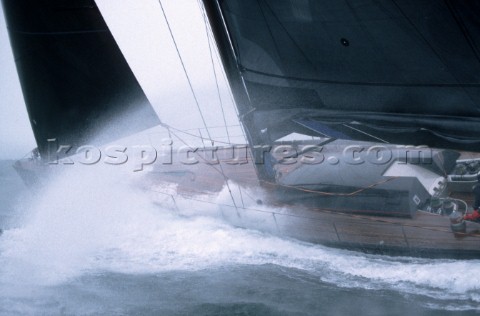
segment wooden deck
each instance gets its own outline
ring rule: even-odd
[[[458,234],[451,231],[449,217],[418,211],[413,218],[377,216],[350,213],[339,210],[323,209],[320,201],[316,207],[302,205],[301,199],[293,203],[277,203],[272,196],[271,188],[267,188],[258,181],[251,159],[235,164],[228,160],[223,160],[216,164],[208,164],[200,160],[198,164],[189,165],[176,163],[163,166],[157,166],[154,171],[148,174],[148,185],[152,192],[157,193],[161,201],[169,206],[178,208],[176,204],[194,205],[200,209],[202,205],[211,210],[214,204],[218,216],[222,217],[235,226],[262,230],[276,235],[295,238],[303,241],[369,252],[414,256],[468,258],[480,258],[480,225],[468,222],[466,232]],[[232,197],[219,200],[219,192],[226,194],[230,189]],[[229,190],[224,189],[228,180]],[[172,184],[175,188],[172,193]]]

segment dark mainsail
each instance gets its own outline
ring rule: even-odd
[[[21,84],[31,123],[40,153],[44,159],[48,159],[49,153],[48,139],[56,139],[56,145],[70,145],[76,147],[83,145],[99,132],[108,127],[112,126],[100,141],[104,143],[157,125],[159,121],[151,106],[120,50],[93,0],[2,0],[5,15]]]
[[[464,0],[385,0],[203,0],[241,116],[251,144],[255,145],[270,143],[295,131],[314,136],[409,145],[426,145],[432,147],[480,152],[480,2]]]

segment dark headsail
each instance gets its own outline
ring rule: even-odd
[[[96,131],[100,131],[111,124],[115,125],[101,141],[110,141],[156,125],[160,122],[120,50],[93,0],[2,0],[13,50],[26,104],[34,133],[41,154],[46,160],[48,156],[48,139],[57,139],[57,143],[77,147],[90,140]]]
[[[382,1],[370,0],[203,0],[236,99],[240,114],[253,145],[270,143],[295,131],[314,136],[409,145],[427,145],[431,147],[473,151],[480,151],[480,5],[479,1],[397,0]]]

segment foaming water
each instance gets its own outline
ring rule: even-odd
[[[119,273],[133,275],[155,274],[174,271],[194,271],[238,265],[273,265],[302,271],[321,282],[325,282],[337,287],[377,290],[387,289],[410,295],[416,295],[433,299],[429,306],[451,310],[479,310],[480,296],[480,275],[466,272],[480,270],[480,261],[437,260],[373,256],[329,248],[276,237],[256,231],[231,227],[220,218],[201,216],[182,216],[174,211],[158,207],[145,193],[133,186],[142,175],[118,172],[114,167],[69,167],[54,179],[23,206],[27,211],[24,222],[19,228],[7,230],[0,241],[0,284],[3,289],[1,297],[25,285],[42,287],[63,284],[80,277],[100,273]],[[191,203],[189,213],[201,212],[202,204]]]

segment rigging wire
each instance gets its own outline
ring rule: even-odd
[[[224,128],[223,124],[222,126],[211,126],[208,128],[213,129]],[[239,124],[234,124],[232,125],[228,125],[229,128],[241,127],[240,126]],[[183,131],[193,131],[198,129],[196,128],[192,128],[190,129],[186,129]]]
[[[224,82],[228,88],[227,89],[228,94],[232,105],[238,118],[240,119],[240,115],[236,106],[236,102],[235,102],[232,90],[228,79],[226,73],[222,67],[220,72],[221,72]],[[205,24],[208,29],[208,34],[210,41],[214,43],[216,48],[216,46],[217,46],[215,37],[213,35],[213,31],[207,17],[205,6],[199,1],[198,1],[201,11],[202,9],[203,14],[206,19],[206,23]],[[217,49],[213,49],[213,50],[216,60],[219,65],[223,65]],[[241,126],[242,133],[245,140],[247,139],[243,124],[239,126]]]
[[[221,95],[218,78],[212,51],[212,46],[208,27],[208,23],[205,11],[203,7],[201,6],[199,1],[197,1],[198,4],[200,8],[202,14],[205,27],[205,31],[207,39],[212,68],[215,80],[216,87],[220,106],[227,136],[228,142],[231,142],[227,123],[225,113],[223,101]]]
[[[230,195],[233,204],[237,212],[237,214],[239,218],[241,217],[239,211],[238,212],[238,207],[233,195],[229,182],[230,180],[226,175],[223,168],[221,163],[219,164],[220,170],[219,170],[212,165],[207,163],[209,162],[205,159],[206,158],[200,156],[200,158],[206,162],[212,169],[220,173],[224,179],[225,183]],[[178,139],[186,146],[192,149],[194,149],[192,147],[188,145],[188,143],[178,136],[176,133],[172,132],[173,135]]]
[[[399,178],[400,177],[391,177],[387,179],[359,189],[355,191],[348,193],[339,193],[325,192],[316,190],[312,190],[304,188],[298,186],[294,186],[284,185],[263,180],[258,180],[261,182],[274,187],[281,187],[295,190],[304,192],[316,194],[324,196],[332,196],[349,197],[357,195],[363,192],[374,188],[378,186]]]
[[[242,190],[240,186],[238,186],[239,191],[242,205],[243,208],[245,208],[245,205],[243,197]]]
[[[339,215],[345,217],[358,219],[376,223],[388,224],[403,227],[417,228],[422,230],[447,233],[451,234],[453,232],[449,229],[443,229],[439,227],[417,225],[391,220],[384,218],[375,218],[371,216],[365,215],[351,214],[356,210],[350,210],[350,213],[346,211],[324,208],[305,208],[308,210],[331,215]],[[275,211],[260,209],[249,207],[237,207],[237,214],[239,209],[246,211],[251,211],[259,213],[264,213],[295,218],[318,221],[322,221],[323,220],[312,216],[305,216]],[[188,195],[178,194],[183,198],[187,200],[225,207],[232,207],[232,205],[224,204],[195,198]],[[457,236],[480,238],[480,234],[476,234],[456,232]],[[285,208],[285,205],[271,203],[272,206],[281,208]],[[152,189],[150,191],[162,194],[168,195],[167,193]]]
[[[191,80],[189,76],[178,46],[176,41],[174,35],[161,0],[158,0],[161,9],[169,31],[171,37],[173,42],[182,66],[183,70],[188,82],[191,91],[194,99],[202,120],[209,139],[213,146],[214,141],[207,126],[205,118],[202,111],[197,97],[194,90]],[[230,194],[230,196],[237,212],[238,217],[240,217],[240,213],[238,212],[238,208],[231,189],[229,183],[228,184],[229,179],[226,175],[220,163],[220,171],[211,165],[211,168],[221,173],[225,180],[226,185]],[[174,132],[172,132],[172,128],[165,124],[161,124],[168,129],[169,133],[173,135],[181,141],[186,146],[192,148],[187,143]],[[203,143],[204,139],[200,131],[200,137]],[[217,84],[219,82],[216,80]],[[222,109],[223,112],[223,106]],[[226,126],[226,120],[225,123]]]
[[[164,128],[168,128],[177,132],[177,133],[181,133],[198,139],[202,140],[202,143],[205,140],[210,140],[211,142],[211,139],[207,138],[203,138],[205,137],[201,136],[188,132],[190,130],[181,130],[167,124],[163,123],[160,125],[164,127]],[[217,140],[215,140],[215,143],[218,143],[226,145],[232,145],[232,144],[228,142],[224,142]]]
[[[237,117],[239,117],[239,113],[237,107],[235,106],[236,104],[229,82],[226,75],[225,71],[221,71],[224,81],[227,84],[228,88],[228,94],[230,98],[231,104],[234,105],[234,109],[237,115]],[[214,50],[216,59],[218,64],[222,65],[219,54],[217,50]],[[213,32],[210,26],[209,27],[211,40],[215,41],[214,37],[211,35]],[[242,127],[244,126],[242,125],[241,125]]]
[[[198,130],[200,137],[201,138],[203,147],[206,148],[206,146],[204,142],[204,138],[200,128]]]
[[[182,57],[178,46],[174,36],[173,32],[162,3],[162,0],[158,0],[161,9],[168,28],[171,37],[176,50],[183,69],[185,75],[188,82],[189,86],[197,107],[207,133],[210,140],[213,144],[214,139],[211,136],[207,126],[206,121],[200,106],[198,99],[194,90],[193,85],[189,76],[184,62]]]

